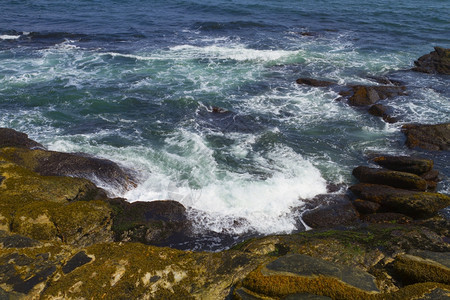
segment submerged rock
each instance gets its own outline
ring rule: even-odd
[[[450,75],[450,49],[439,47],[434,47],[435,51],[433,51],[428,54],[421,56],[418,60],[414,62],[415,66],[412,70],[414,71],[428,73],[437,73]]]
[[[383,120],[388,123],[396,123],[397,121],[397,119],[393,117],[388,114],[388,108],[385,106],[381,104],[375,104],[371,106],[368,111],[370,114],[375,116],[382,117]]]
[[[428,150],[450,150],[450,123],[444,123],[442,124],[431,125],[413,124],[408,124],[403,126],[402,129],[406,136],[406,145],[410,148],[422,148]]]
[[[307,85],[315,87],[325,87],[329,86],[336,85],[336,83],[328,81],[320,80],[309,78],[300,78],[296,80],[296,83],[301,84]]]

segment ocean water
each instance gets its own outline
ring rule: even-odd
[[[125,197],[130,201],[177,200],[186,206],[197,229],[238,235],[284,233],[297,229],[298,213],[293,213],[291,208],[304,206],[303,200],[327,191],[327,184],[352,184],[351,169],[367,162],[375,153],[416,155],[432,158],[443,179],[439,186],[439,192],[450,193],[449,152],[429,152],[406,149],[400,128],[404,124],[413,122],[430,124],[450,121],[450,77],[409,72],[415,59],[433,50],[433,46],[450,47],[450,4],[449,0],[407,1],[307,0],[303,1],[247,0],[240,1],[202,0],[143,1],[83,0],[78,1],[44,0],[25,1],[5,0],[0,2],[0,126],[23,131],[52,150],[87,153],[112,160],[137,172],[140,184],[133,190],[123,190],[97,179],[97,184],[107,189],[111,195]],[[393,107],[393,114],[402,121],[389,124],[341,101],[336,90],[296,85],[295,80],[301,76],[335,81],[341,84],[376,84],[374,77],[383,76],[404,82],[408,89],[408,95],[384,102]],[[220,107],[227,112],[215,113],[213,107]]]

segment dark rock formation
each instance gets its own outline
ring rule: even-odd
[[[388,114],[388,108],[385,106],[381,104],[375,104],[371,106],[368,111],[370,114],[375,116],[382,117],[383,120],[388,123],[396,123],[397,121],[397,119],[393,117]]]
[[[378,203],[370,201],[358,199],[357,199],[352,202],[352,203],[355,208],[359,213],[364,214],[371,214],[375,213],[379,210],[381,206]]]
[[[92,257],[91,259],[85,252],[86,251],[80,251],[71,258],[62,268],[63,274],[67,274],[71,272],[77,268],[82,266],[92,261]]]
[[[109,200],[109,202],[113,207],[114,212],[113,217],[113,229],[116,235],[116,239],[120,241],[139,241],[147,244],[162,245],[168,245],[172,242],[177,239],[181,240],[190,234],[190,225],[186,216],[186,210],[184,206],[178,202],[169,200],[163,201],[139,202],[130,203],[123,199],[118,198]]]
[[[15,147],[26,148],[30,149],[33,148],[37,148],[44,149],[44,147],[40,144],[28,138],[28,135],[24,133],[16,131],[12,129],[6,128],[0,128],[0,148],[5,147]]]
[[[304,212],[301,219],[309,226],[313,228],[332,228],[336,226],[352,225],[358,222],[358,214],[347,196],[343,195],[336,195],[332,194],[328,195],[323,195],[315,196],[315,202],[320,205],[312,210]]]
[[[328,81],[318,80],[310,78],[300,78],[295,81],[299,84],[302,84],[311,86],[316,87],[325,87],[329,86],[336,85],[336,83]]]
[[[414,251],[409,254],[398,255],[395,260],[393,265],[396,272],[402,277],[403,281],[408,283],[429,282],[438,282],[446,284],[450,284],[450,261],[448,253],[443,253],[427,251]]]
[[[395,188],[389,186],[383,185],[360,183],[349,188],[357,197],[366,200],[375,202],[380,204],[384,210],[401,213],[416,218],[425,218],[433,216],[440,210],[450,205],[450,198],[449,196],[437,193],[423,192],[418,192]]]
[[[402,130],[406,136],[406,145],[410,148],[422,148],[428,150],[450,150],[450,123],[445,123],[441,124],[431,125],[411,124],[403,125]]]
[[[372,168],[361,166],[354,169],[352,173],[360,182],[387,185],[398,188],[421,191],[425,191],[427,188],[427,183],[424,179],[417,175],[409,173],[397,171],[388,170],[376,168]]]
[[[381,100],[391,98],[405,94],[406,87],[402,86],[371,86],[355,85],[357,86],[352,86],[350,92],[346,94],[349,95],[348,100],[350,105],[355,106],[365,106],[372,105]],[[345,93],[342,95],[346,95]]]
[[[433,51],[428,54],[421,56],[418,60],[414,62],[415,66],[412,70],[414,71],[428,73],[437,73],[450,75],[450,49],[447,49],[439,47],[434,47],[435,51]]]
[[[375,213],[364,216],[363,220],[366,222],[371,223],[376,223],[381,224],[385,223],[406,224],[410,223],[414,220],[413,219],[405,215],[398,213],[394,213],[389,212],[385,213]]]
[[[373,161],[379,165],[385,168],[392,170],[403,172],[413,173],[414,174],[421,175],[432,170],[433,166],[433,161],[428,159],[415,158],[404,156],[380,156],[374,158]],[[431,180],[430,178],[425,180]]]

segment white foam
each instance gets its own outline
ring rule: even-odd
[[[215,161],[213,150],[208,147],[200,135],[181,129],[178,133],[166,140],[167,146],[164,152],[159,154],[158,161],[153,161],[151,167],[155,172],[148,172],[148,179],[134,190],[127,192],[124,196],[131,201],[148,201],[160,199],[171,199],[179,201],[187,207],[193,208],[194,218],[199,216],[198,212],[202,212],[202,221],[197,220],[199,226],[208,228],[219,232],[233,230],[236,234],[253,229],[264,233],[277,232],[287,232],[295,228],[295,221],[293,216],[289,216],[291,207],[303,205],[299,198],[309,198],[326,191],[325,182],[320,173],[312,164],[285,146],[278,146],[268,153],[260,154],[254,152],[254,166],[267,175],[263,177],[243,171],[239,173],[224,169]],[[238,220],[246,220],[239,225],[229,229],[229,224]],[[253,139],[247,139],[248,144]]]
[[[0,39],[5,40],[10,40],[19,39],[20,37],[20,35],[0,35]]]

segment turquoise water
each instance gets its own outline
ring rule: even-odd
[[[449,77],[407,72],[418,57],[431,51],[435,45],[450,47],[450,1],[281,1],[87,1],[68,2],[59,0],[17,1],[0,2],[0,126],[23,131],[53,150],[88,153],[113,160],[138,172],[140,183],[136,189],[126,191],[96,179],[96,183],[105,188],[113,195],[125,197],[130,201],[178,200],[187,207],[199,230],[206,228],[214,231],[241,234],[255,231],[261,233],[287,232],[296,229],[295,217],[290,208],[304,205],[302,200],[325,192],[327,183],[352,183],[351,171],[355,166],[367,163],[367,157],[375,153],[418,154],[434,159],[444,178],[439,187],[440,192],[449,192],[449,152],[431,153],[406,150],[400,126],[411,122],[430,123],[450,122]],[[341,84],[376,84],[370,76],[386,76],[404,82],[409,94],[387,102],[402,122],[390,124],[337,100],[337,91],[299,86],[294,81],[299,77],[310,77],[335,81]],[[221,114],[213,113],[213,106],[229,111]]]

